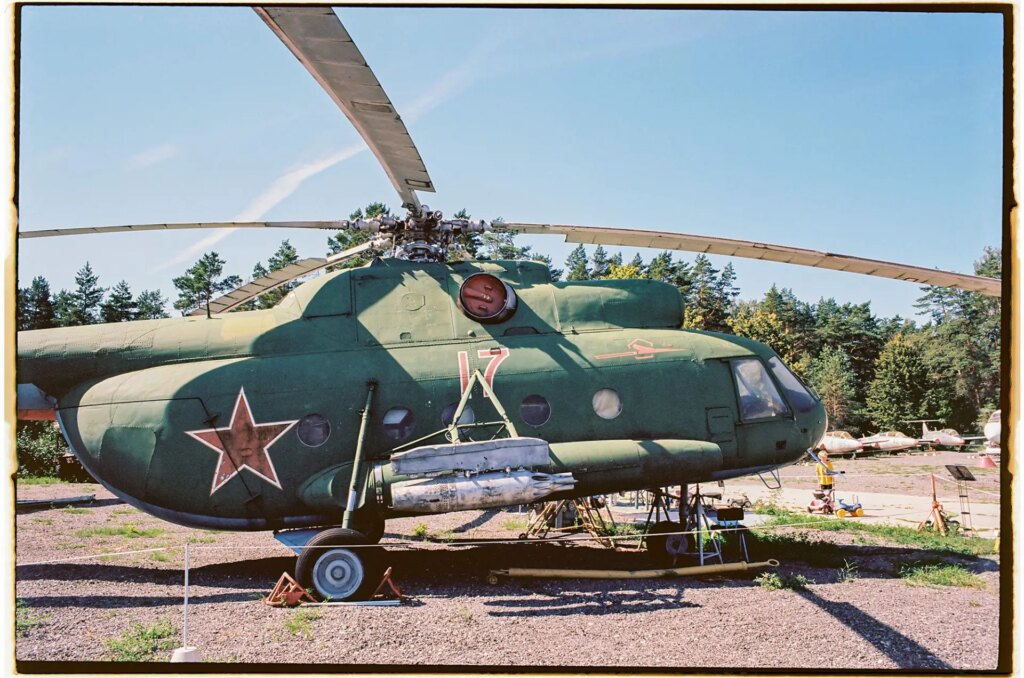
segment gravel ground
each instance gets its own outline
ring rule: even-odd
[[[34,563],[94,554],[176,546],[191,540],[189,640],[208,662],[380,665],[407,670],[435,666],[667,668],[898,669],[996,669],[999,620],[999,569],[997,556],[958,561],[981,577],[985,588],[911,586],[893,574],[897,562],[928,556],[920,551],[861,543],[844,533],[816,532],[814,537],[838,543],[839,556],[857,566],[857,578],[840,584],[835,567],[815,567],[773,553],[783,561],[779,574],[803,574],[811,583],[803,590],[766,590],[753,581],[754,575],[651,580],[569,580],[503,579],[496,586],[485,583],[489,569],[519,566],[649,568],[644,553],[615,553],[585,544],[462,545],[463,540],[512,538],[522,530],[526,515],[509,512],[471,512],[389,521],[385,542],[402,542],[389,548],[395,581],[411,601],[400,607],[271,608],[260,603],[283,571],[292,571],[294,558],[267,533],[221,533],[186,529],[157,520],[116,501],[97,485],[18,486],[18,499],[97,494],[91,507],[18,512],[16,587],[28,625],[18,633],[16,653],[20,669],[38,661],[85,662],[110,660],[109,641],[127,634],[135,623],[149,627],[165,620],[176,632],[150,660],[164,662],[181,643],[183,556],[181,549],[51,564]],[[411,536],[426,525],[432,542]],[[97,529],[128,534],[102,535]]]

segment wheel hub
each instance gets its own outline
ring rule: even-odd
[[[317,560],[312,573],[313,585],[322,596],[326,598],[343,599],[355,593],[362,583],[365,575],[365,571],[362,562],[352,550],[339,548],[327,550]]]

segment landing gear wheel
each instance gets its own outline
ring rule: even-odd
[[[380,580],[383,550],[375,547],[345,548],[367,544],[369,540],[359,531],[343,528],[331,528],[319,533],[308,542],[298,557],[296,565],[296,579],[304,587],[312,590],[318,597],[335,601],[360,600],[370,596]]]
[[[671,564],[677,556],[693,552],[695,545],[694,535],[690,534],[670,534],[684,531],[683,525],[670,521],[659,521],[651,528],[646,538],[647,550],[655,562]]]
[[[385,531],[385,522],[383,517],[375,511],[363,509],[355,511],[352,516],[352,528],[363,535],[366,539],[366,543],[373,544],[379,543],[383,536]]]

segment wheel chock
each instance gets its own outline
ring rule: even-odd
[[[382,590],[387,586],[398,600],[404,600],[405,597],[392,579],[392,567],[389,566],[386,570],[379,585],[370,598],[375,599],[382,594]]]
[[[293,577],[284,571],[269,596],[262,599],[262,603],[275,607],[293,607],[299,605],[304,601],[315,603],[316,601]]]

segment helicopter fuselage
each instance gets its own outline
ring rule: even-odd
[[[646,279],[551,283],[546,266],[530,262],[464,262],[448,265],[379,260],[368,266],[329,274],[295,288],[276,308],[196,318],[182,318],[20,332],[17,383],[33,385],[56,400],[56,416],[72,450],[94,477],[127,502],[167,520],[204,528],[251,530],[337,524],[345,508],[363,409],[373,384],[365,436],[359,509],[387,517],[418,513],[396,503],[391,490],[408,478],[393,471],[391,455],[445,430],[474,372],[487,381],[498,401],[474,391],[458,423],[470,438],[482,422],[500,421],[500,404],[519,435],[542,439],[549,445],[548,461],[531,471],[572,475],[574,484],[547,497],[561,498],[728,478],[792,463],[820,439],[826,426],[823,408],[765,345],[735,336],[679,329],[683,303],[675,287]],[[475,273],[488,273],[510,286],[519,302],[511,315],[496,322],[478,322],[462,311],[459,289]]]

